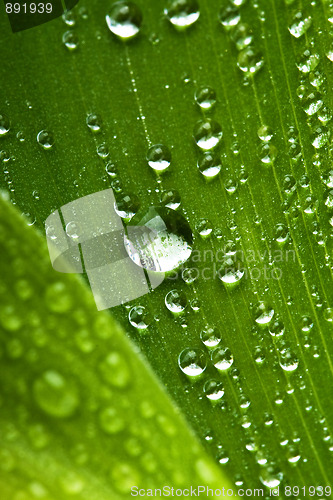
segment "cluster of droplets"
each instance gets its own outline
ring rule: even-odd
[[[255,47],[253,43],[253,33],[251,28],[248,24],[241,22],[241,11],[240,7],[246,2],[233,2],[222,6],[219,13],[219,20],[225,30],[233,43],[234,43],[238,51],[237,65],[240,70],[248,77],[258,72],[262,67],[264,63],[262,55]]]

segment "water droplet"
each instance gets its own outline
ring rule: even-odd
[[[259,302],[254,308],[254,316],[256,323],[261,324],[266,324],[270,323],[274,315],[274,310],[270,305],[265,302]]]
[[[277,148],[272,144],[265,142],[260,145],[259,150],[259,154],[261,162],[265,164],[269,164],[273,163],[276,158],[277,154]]]
[[[111,469],[111,476],[112,484],[116,490],[120,493],[124,495],[130,493],[133,485],[141,484],[141,478],[139,473],[137,469],[133,466],[124,462],[119,462]]]
[[[289,234],[289,227],[284,224],[280,223],[276,225],[275,232],[275,238],[278,243],[284,243],[287,241]]]
[[[187,298],[184,292],[183,291],[179,291],[175,289],[176,290],[172,290],[166,294],[165,299],[165,304],[169,311],[170,311],[175,314],[179,314],[183,312],[187,304]]]
[[[52,133],[46,130],[42,130],[38,133],[37,137],[37,141],[40,146],[44,149],[47,150],[52,148],[54,144],[54,140],[53,135]]]
[[[168,208],[162,207],[151,207],[143,218],[137,215],[130,221],[134,228],[133,232],[131,232],[131,225],[126,226],[125,247],[131,259],[138,265],[149,270],[161,272],[166,272],[175,269],[187,261],[191,254],[192,250],[193,237],[192,232],[188,223],[182,214]],[[138,230],[139,226],[146,227],[152,234],[142,234]]]
[[[228,6],[223,6],[220,11],[219,14],[219,19],[221,23],[226,29],[230,29],[237,25],[239,23],[240,19],[240,13],[237,7],[235,6],[230,5]]]
[[[298,38],[304,35],[312,24],[312,20],[311,17],[303,17],[303,13],[299,12],[295,15],[295,18],[293,24],[288,28],[290,33],[296,38]]]
[[[208,219],[201,219],[198,223],[197,222],[196,229],[199,234],[202,238],[206,238],[210,236],[212,232],[212,225]]]
[[[33,385],[33,392],[37,403],[42,410],[53,417],[64,418],[72,416],[79,404],[79,399],[77,390],[73,383],[68,381],[60,374],[58,372],[49,370],[44,372],[40,377],[36,379]]]
[[[215,105],[216,101],[216,94],[215,90],[208,86],[203,86],[205,87],[200,87],[195,93],[195,100],[199,107],[205,110],[209,110],[210,109]]]
[[[145,307],[141,306],[135,306],[130,310],[129,315],[129,320],[130,324],[139,330],[144,330],[148,327],[151,322],[151,316],[149,312],[150,311],[147,311]]]
[[[139,198],[135,195],[121,195],[120,197],[118,196],[115,203],[115,211],[121,218],[129,220],[136,214],[139,209],[140,205]]]
[[[140,10],[136,4],[130,1],[121,1],[114,3],[106,16],[106,23],[111,32],[121,39],[126,40],[133,38],[139,33],[142,20],[142,15]]]
[[[216,347],[219,343],[221,341],[221,337],[220,333],[217,328],[206,327],[208,328],[204,329],[200,332],[200,338],[203,343],[209,348]]]
[[[212,401],[216,401],[222,398],[224,394],[224,390],[222,382],[218,380],[214,379],[209,379],[211,380],[206,381],[203,388],[204,393],[206,397]]]
[[[324,311],[324,319],[329,322],[333,322],[333,308],[326,308]]]
[[[232,365],[234,361],[234,360],[233,356],[229,348],[216,348],[211,354],[211,358],[214,365],[218,370],[223,371],[229,369]]]
[[[214,179],[219,173],[221,169],[221,161],[219,156],[207,151],[198,159],[198,165],[197,163],[198,168],[201,173],[207,180]]]
[[[262,67],[264,63],[262,56],[259,52],[255,51],[252,47],[247,47],[238,54],[237,64],[240,70],[244,72],[248,75],[254,74],[259,71]]]
[[[309,316],[303,316],[301,319],[301,328],[303,332],[307,332],[311,330],[313,327],[313,322],[311,317]]]
[[[237,254],[230,256],[226,256],[223,260],[222,265],[218,271],[218,276],[221,281],[227,285],[234,285],[240,282],[246,272],[242,263],[238,258]]]
[[[116,409],[112,407],[109,407],[102,410],[99,415],[99,421],[100,425],[104,432],[108,434],[117,434],[125,428],[125,423],[123,418],[121,417]]]
[[[93,113],[91,113],[87,115],[86,119],[86,123],[89,128],[91,131],[96,133],[100,131],[101,128],[100,121],[99,117],[95,114]]]
[[[199,6],[197,0],[170,0],[168,6],[164,11],[164,13],[172,25],[179,29],[187,28],[195,23],[198,19],[200,15]]]
[[[325,185],[330,188],[333,188],[333,169],[329,169],[323,174],[322,179]]]
[[[65,283],[61,282],[57,282],[50,284],[47,288],[45,297],[48,309],[53,312],[60,313],[65,313],[69,311],[72,307],[73,301],[72,295],[69,290]]]
[[[186,268],[182,270],[182,278],[185,283],[190,284],[197,280],[198,278],[199,273],[198,269],[194,268]]]
[[[118,352],[112,352],[106,356],[104,360],[100,363],[98,367],[102,377],[104,380],[106,382],[112,386],[119,388],[123,388],[127,387],[130,381],[130,374],[128,366],[126,361],[124,357]]]
[[[108,147],[105,143],[101,143],[103,144],[98,145],[96,150],[98,155],[99,156],[104,159],[108,157],[109,155],[109,151]]]
[[[247,24],[242,23],[238,23],[236,27],[232,30],[231,35],[232,40],[233,40],[236,45],[237,50],[241,51],[243,50],[250,45],[253,39],[253,36],[252,31]]]
[[[194,377],[202,374],[206,368],[207,364],[207,359],[206,355],[204,351],[200,349],[185,348],[180,354],[178,358],[178,363],[179,367],[182,371],[182,372],[191,377]]]
[[[147,160],[150,167],[157,172],[162,172],[166,170],[170,165],[171,159],[171,155],[170,151],[167,146],[161,144],[157,144],[150,147],[147,154]]]
[[[66,224],[66,234],[73,240],[77,240],[81,235],[81,231],[80,227],[76,222],[72,221]]]
[[[4,114],[0,114],[0,137],[8,133],[10,129],[10,121],[8,117]]]
[[[279,471],[276,467],[270,465],[268,466],[263,468],[261,472],[259,477],[261,482],[266,486],[270,488],[277,488],[281,482],[283,478],[283,473]]]
[[[271,140],[273,136],[273,133],[272,128],[266,125],[261,125],[257,132],[258,133],[258,137],[264,142],[267,142]]]
[[[329,208],[333,208],[333,190],[330,190],[326,192],[325,197],[325,205]]]
[[[298,69],[303,73],[309,73],[315,69],[319,63],[319,59],[320,59],[318,54],[311,54],[309,50],[306,50],[303,54],[300,60],[297,64]]]
[[[285,371],[291,372],[296,370],[298,366],[299,361],[295,354],[288,350],[285,350],[280,356],[279,361],[281,368]]]
[[[205,119],[197,122],[194,128],[193,135],[195,141],[199,148],[203,150],[208,150],[212,149],[218,145],[222,137],[222,130],[220,125],[216,121],[209,119]]]
[[[69,30],[65,32],[62,37],[62,41],[66,47],[68,49],[71,51],[76,49],[78,46],[78,37],[74,31],[70,30]]]
[[[180,207],[181,201],[181,200],[179,192],[175,190],[169,190],[171,191],[166,191],[162,193],[161,194],[161,199],[160,197],[161,204],[173,210],[175,210]]]

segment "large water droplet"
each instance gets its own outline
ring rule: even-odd
[[[0,114],[0,137],[6,134],[7,134],[10,129],[10,121],[8,117],[4,114]]]
[[[183,312],[187,304],[187,298],[184,292],[176,290],[172,290],[166,294],[165,299],[165,304],[168,309],[174,314],[178,314]]]
[[[221,371],[225,371],[231,367],[234,361],[233,355],[232,354],[229,348],[217,348],[212,352],[211,357],[213,363],[216,368]]]
[[[54,140],[53,135],[52,133],[46,130],[43,130],[39,132],[37,136],[37,141],[42,148],[46,150],[51,149],[54,144]]]
[[[151,207],[143,218],[136,215],[132,220],[133,227],[130,225],[126,227],[125,246],[127,251],[132,260],[138,265],[149,270],[161,272],[166,272],[175,269],[188,260],[192,251],[193,236],[189,225],[183,215],[171,209],[163,207]],[[138,226],[146,227],[150,234],[140,232]]]
[[[172,25],[179,29],[187,28],[195,23],[198,19],[200,14],[199,7],[197,0],[170,0],[168,6],[164,11],[166,16]]]
[[[162,172],[166,170],[170,165],[171,159],[171,155],[170,151],[167,146],[161,144],[157,144],[150,147],[147,154],[147,159],[149,166],[157,172]]]
[[[222,130],[220,125],[215,120],[208,119],[198,121],[194,128],[193,135],[195,141],[199,148],[204,150],[208,150],[212,149],[217,146],[220,141],[222,137]]]
[[[133,326],[139,330],[144,330],[148,327],[151,322],[151,317],[149,311],[147,311],[145,307],[141,306],[135,306],[130,310],[129,315],[129,320],[132,326]]]
[[[215,90],[208,86],[204,86],[206,87],[200,87],[195,93],[195,100],[198,105],[201,109],[208,110],[212,108],[216,102],[216,94]]]
[[[142,21],[142,15],[140,10],[136,4],[130,1],[120,1],[113,4],[110,10],[106,16],[106,20],[109,30],[120,38],[126,40],[130,39],[136,36],[139,32]]]
[[[259,302],[254,308],[254,315],[256,323],[261,324],[269,324],[272,319],[274,315],[274,310],[270,305],[265,302]]]
[[[295,16],[295,18],[293,24],[288,28],[290,33],[296,38],[298,38],[305,34],[307,30],[308,30],[312,23],[312,21],[311,17],[303,17],[302,13],[298,12]]]
[[[219,156],[211,152],[207,151],[199,158],[197,164],[198,168],[201,173],[207,180],[215,178],[219,173],[221,169],[221,161]]]
[[[249,75],[254,74],[261,69],[264,63],[262,56],[259,52],[255,51],[252,47],[247,47],[239,53],[237,61],[238,68]]]
[[[211,380],[206,381],[203,388],[204,393],[209,400],[214,401],[218,400],[222,398],[224,394],[224,390],[222,382],[218,380],[214,379],[209,379]]]
[[[55,371],[50,370],[43,373],[40,377],[36,379],[33,385],[33,392],[37,403],[42,410],[53,417],[64,418],[71,416],[75,411],[79,404],[79,400],[78,393],[74,384],[65,379],[62,375]]]
[[[199,349],[185,348],[180,354],[178,358],[178,364],[181,370],[187,375],[191,377],[197,376],[203,373],[206,368],[207,364],[207,358],[205,353],[203,350]]]

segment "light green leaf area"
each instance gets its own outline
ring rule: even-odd
[[[27,224],[5,200],[1,199],[0,249],[5,258],[1,259],[1,339],[0,364],[1,384],[0,489],[2,498],[15,500],[46,499],[103,499],[131,497],[131,488],[141,489],[160,488],[171,494],[171,488],[185,490],[189,487],[230,488],[230,484],[223,473],[203,449],[178,410],[170,400],[139,352],[126,337],[119,325],[106,312],[98,312],[91,294],[82,281],[67,275],[64,279],[51,268],[45,243],[39,234]]]
[[[108,1],[80,1],[71,16],[13,35],[5,15],[1,22],[1,41],[7,52],[2,64],[1,112],[9,117],[11,129],[0,138],[4,173],[3,187],[10,190],[11,201],[42,230],[48,214],[74,199],[112,187],[121,203],[127,195],[138,199],[142,216],[152,205],[181,201],[179,208],[191,226],[194,236],[192,257],[177,274],[171,274],[157,289],[125,306],[119,306],[111,311],[144,355],[209,454],[237,488],[263,488],[268,499],[271,488],[280,486],[280,498],[288,496],[283,488],[296,486],[295,497],[328,496],[330,491],[310,488],[328,486],[333,477],[332,337],[333,305],[332,268],[333,185],[331,132],[332,106],[332,3],[328,1],[268,0],[199,0],[200,17],[185,30],[177,30],[163,12],[168,3],[154,0],[135,0],[144,20],[136,37],[128,41],[119,40],[108,28],[105,19],[111,5]],[[36,365],[24,370],[28,392],[11,391],[10,413],[26,400],[28,409],[33,403],[31,379],[45,370],[64,370],[69,377],[89,376],[93,389],[97,375],[94,352],[79,353],[100,331],[85,325],[67,330],[67,321],[80,321],[76,306],[63,314],[64,324],[55,335],[34,334],[41,326],[23,322],[22,331],[26,333],[22,366],[27,367],[29,350],[36,351]],[[150,145],[163,144],[171,150],[171,165],[158,176],[145,159]],[[56,358],[57,346],[63,337],[78,345],[67,360]],[[85,434],[78,425],[83,446],[90,450],[89,401],[82,416]],[[144,328],[138,329],[129,320],[130,309],[136,306],[145,307]],[[36,263],[35,277],[27,283],[43,302],[36,287],[39,279],[46,283],[49,275]],[[184,350],[189,348],[194,366],[203,369],[201,377],[188,377],[184,371],[191,372],[191,363],[182,363]],[[35,138],[44,129],[54,137],[54,146],[45,150]],[[71,284],[55,273],[52,281],[65,282],[64,301],[72,294]],[[28,307],[28,302],[8,297],[8,307]],[[159,474],[171,465],[159,449]],[[96,444],[96,458],[109,453],[106,440],[105,449]],[[90,308],[85,319],[106,317]],[[14,359],[5,371],[19,376]],[[146,390],[137,379],[136,390],[142,399]],[[207,85],[213,90],[204,109]],[[7,270],[15,259],[3,256]],[[189,452],[183,438],[178,439],[182,451]],[[211,161],[200,149],[211,147]],[[171,307],[169,291],[178,290]],[[19,256],[23,248],[12,246]],[[66,460],[70,461],[70,450],[66,448]],[[170,309],[180,309],[176,317]],[[95,478],[93,464],[90,473]]]

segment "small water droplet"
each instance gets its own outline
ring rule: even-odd
[[[195,141],[198,147],[203,150],[208,150],[212,149],[218,145],[222,137],[222,130],[220,125],[216,121],[209,119],[205,119],[197,122],[194,128],[193,135]]]
[[[4,114],[0,114],[0,137],[3,136],[9,132],[10,128],[10,121],[8,117]]]
[[[169,148],[166,146],[161,144],[157,144],[150,147],[147,154],[147,161],[149,166],[158,173],[166,170],[170,166],[171,160],[171,154]]]
[[[68,50],[72,51],[78,48],[78,38],[77,34],[73,31],[71,30],[69,30],[65,32],[62,37],[62,41]]]
[[[134,306],[129,312],[128,318],[132,326],[139,330],[143,330],[147,329],[147,328],[151,322],[151,316],[149,312],[145,307],[141,306]]]
[[[64,418],[71,416],[75,411],[79,404],[79,399],[77,389],[73,383],[64,378],[64,376],[55,371],[47,370],[41,376],[36,379],[33,385],[33,390],[34,396],[39,407],[45,412],[53,417]]]
[[[219,14],[219,19],[221,23],[226,29],[230,29],[237,25],[239,23],[240,19],[240,13],[238,8],[234,5],[230,5],[226,6],[223,6],[220,11]]]
[[[218,380],[214,379],[209,379],[211,380],[206,381],[203,388],[204,393],[207,398],[212,401],[216,401],[222,398],[224,394],[224,390],[222,382]]]
[[[205,110],[209,110],[210,109],[215,105],[216,101],[216,94],[215,90],[208,86],[204,86],[195,91],[195,100],[199,107]]]
[[[244,72],[248,75],[252,75],[256,73],[263,67],[264,61],[262,57],[261,53],[255,50],[251,47],[247,47],[238,54],[237,64],[240,70]]]
[[[170,311],[175,314],[179,314],[183,312],[184,311],[187,304],[187,298],[184,292],[183,291],[179,291],[175,289],[176,290],[172,290],[166,294],[165,299],[165,304],[169,311]]]
[[[304,17],[302,13],[303,12],[298,12],[295,16],[293,24],[288,28],[290,33],[296,38],[298,38],[304,35],[312,24],[312,20],[311,17]]]
[[[124,40],[128,40],[138,35],[142,21],[142,15],[140,10],[136,4],[130,1],[121,1],[114,3],[106,16],[106,22],[110,31],[118,37]]]
[[[182,372],[191,377],[194,377],[202,374],[206,368],[207,364],[207,357],[204,351],[200,349],[185,348],[180,354],[178,358],[178,363],[179,367],[182,371]]]
[[[272,128],[266,125],[261,125],[263,126],[260,126],[257,132],[258,133],[258,137],[264,142],[267,142],[271,140],[273,136],[273,133]]]
[[[170,0],[167,7],[164,11],[164,13],[167,18],[174,27],[178,29],[183,29],[188,27],[194,24],[198,19],[200,15],[199,6],[197,0]]]
[[[234,361],[233,355],[232,354],[229,348],[216,348],[211,354],[211,358],[214,365],[218,370],[223,371],[228,370],[232,365]]]
[[[54,144],[54,140],[53,135],[52,133],[46,130],[42,130],[38,133],[37,137],[37,141],[38,143],[43,149],[48,150],[52,148]]]
[[[254,314],[255,322],[259,324],[266,324],[270,323],[274,315],[274,310],[268,303],[264,302],[259,302],[254,308]]]
[[[93,113],[91,113],[87,115],[86,119],[86,123],[89,128],[91,131],[96,133],[100,131],[101,128],[100,121],[99,117],[95,114]]]
[[[200,338],[204,345],[210,348],[215,347],[219,344],[221,340],[221,336],[217,328],[216,328],[207,327],[207,328],[202,330],[200,333]]]

